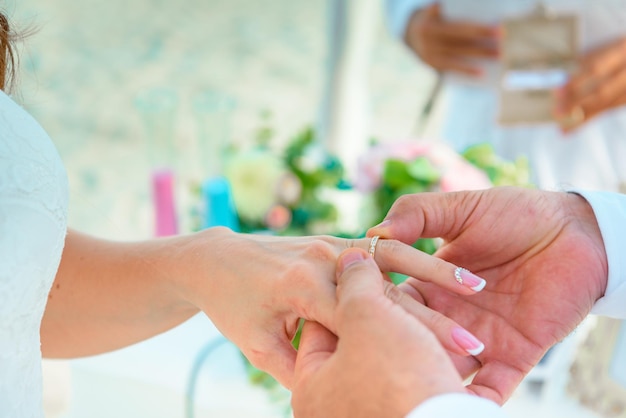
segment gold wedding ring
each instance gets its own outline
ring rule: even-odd
[[[371,239],[368,251],[368,253],[373,259],[375,255],[376,247],[377,243],[380,237],[381,236],[375,236]]]
[[[573,127],[577,126],[583,122],[584,122],[586,116],[584,109],[580,106],[575,106],[572,110],[569,115],[562,119],[563,124],[567,127]]]
[[[585,113],[582,107],[581,106],[577,106],[572,109],[572,111],[570,114],[570,119],[572,123],[572,124],[577,125],[584,121],[585,119]]]

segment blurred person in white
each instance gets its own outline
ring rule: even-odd
[[[498,155],[511,159],[521,156],[528,156],[533,182],[543,189],[574,187],[619,191],[626,188],[626,141],[622,134],[626,131],[626,68],[626,9],[619,0],[483,0],[385,0],[389,27],[424,63],[443,75],[442,95],[445,108],[440,136],[460,151],[475,143],[486,142],[493,144]],[[555,89],[556,103],[554,110],[557,122],[532,125],[504,126],[497,124],[497,96],[501,54],[502,20],[530,14],[540,3],[555,14],[572,13],[580,20],[580,45],[579,68],[565,85]]]
[[[11,91],[15,72],[12,42],[17,38],[4,15],[0,15],[0,418],[43,417],[41,355],[50,358],[71,358],[97,354],[127,346],[168,330],[201,311],[205,312],[221,332],[242,350],[252,363],[270,373],[290,389],[297,352],[291,344],[301,318],[317,321],[335,333],[335,263],[341,251],[353,246],[369,249],[370,239],[347,240],[331,237],[278,237],[238,234],[224,228],[213,228],[194,234],[135,242],[106,241],[80,233],[67,227],[68,181],[61,159],[51,140],[41,126],[5,92]],[[456,266],[423,253],[397,241],[396,246],[378,250],[377,257],[381,269],[437,281],[451,291],[472,294],[480,290],[485,281],[468,272],[463,272],[464,284],[454,279]],[[461,356],[479,352],[483,344],[452,321],[406,297],[402,302],[435,331],[448,350]]]
[[[418,237],[442,237],[444,243],[435,255],[450,262],[465,265],[488,280],[485,289],[471,297],[456,295],[431,284],[412,278],[396,288],[385,283],[375,264],[359,249],[348,249],[338,259],[336,331],[334,335],[315,323],[307,322],[304,327],[297,359],[292,401],[296,417],[389,417],[430,418],[435,417],[498,418],[507,416],[498,406],[506,401],[523,377],[538,360],[545,349],[566,336],[590,313],[626,319],[626,260],[623,256],[626,240],[626,196],[612,192],[593,191],[555,192],[503,187],[480,191],[405,195],[396,202],[382,223],[368,231],[368,236],[379,236],[378,249],[394,244],[389,238],[411,243]],[[486,345],[485,350],[475,356],[460,357],[445,352],[429,329],[411,314],[410,305],[393,303],[411,297],[473,329]],[[462,381],[475,373],[470,384],[464,388]]]

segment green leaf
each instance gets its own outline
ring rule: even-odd
[[[483,143],[474,145],[466,149],[462,155],[466,160],[486,173],[492,183],[496,186],[503,186],[507,185],[514,186],[530,187],[529,165],[527,159],[523,157],[519,157],[514,161],[509,161],[498,156],[491,144]]]
[[[462,154],[465,159],[470,162],[479,167],[484,167],[489,166],[494,164],[496,157],[494,149],[492,145],[488,143],[481,143],[468,147]]]
[[[435,240],[430,238],[421,238],[415,243],[414,243],[413,247],[416,248],[421,251],[432,255],[437,249],[437,245]]]
[[[403,274],[393,272],[389,272],[388,275],[392,282],[396,285],[403,283],[403,282],[409,277]]]
[[[428,184],[433,184],[439,181],[440,177],[440,172],[427,158],[423,157],[419,157],[408,164],[407,169],[408,173],[415,179]]]
[[[298,328],[294,337],[292,341],[292,346],[297,350],[299,347],[301,337],[302,329],[304,325],[305,321],[304,319],[300,319],[298,324]]]
[[[413,183],[414,179],[408,171],[407,163],[403,161],[395,159],[390,159],[385,161],[384,165],[382,178],[383,182],[391,188],[396,189],[402,187],[407,184]]]

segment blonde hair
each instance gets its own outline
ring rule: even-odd
[[[0,12],[0,88],[4,91],[9,91],[15,75],[15,57],[12,43],[14,39],[14,35],[11,31],[8,20],[4,14]]]

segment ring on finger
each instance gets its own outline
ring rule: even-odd
[[[380,236],[377,235],[377,236],[372,237],[371,241],[369,246],[368,253],[372,258],[374,258],[376,250],[376,246]]]
[[[579,104],[573,108],[569,114],[562,119],[562,123],[566,126],[570,127],[574,127],[580,124],[585,121],[586,115],[584,110]]]

